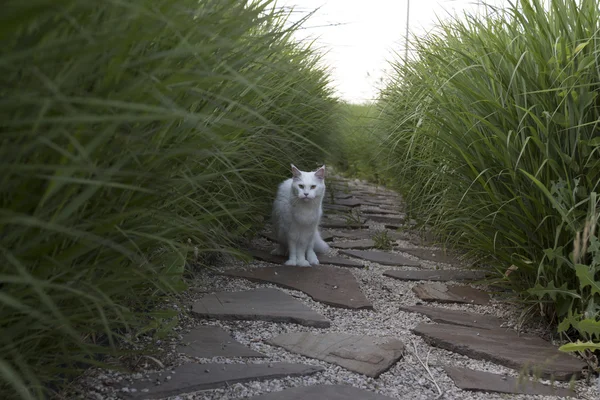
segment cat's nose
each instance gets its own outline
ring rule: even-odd
[[[309,194],[310,193],[305,193],[303,194],[307,197]]]

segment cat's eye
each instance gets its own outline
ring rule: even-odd
[[[299,184],[298,186],[300,189],[304,189],[304,185],[303,184]]]
[[[315,189],[316,187],[316,185],[312,185],[311,188],[311,189]]]

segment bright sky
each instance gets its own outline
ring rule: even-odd
[[[325,54],[324,60],[331,70],[335,86],[341,99],[353,102],[361,102],[376,98],[378,84],[388,66],[386,61],[394,58],[394,53],[404,54],[404,41],[406,30],[407,0],[276,0],[279,6],[293,6],[295,11],[292,20],[301,19],[306,13],[319,8],[317,12],[304,24],[304,28],[295,35],[300,39],[316,39],[319,46]],[[412,34],[420,35],[434,27],[438,18],[443,19],[455,14],[462,15],[464,11],[474,14],[478,11],[477,0],[411,0],[410,5],[410,16],[409,29]],[[497,5],[506,4],[508,0],[486,0],[487,3]]]

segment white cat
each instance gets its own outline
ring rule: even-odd
[[[303,266],[318,265],[319,261],[315,252],[327,252],[330,248],[322,239],[318,231],[318,227],[322,214],[322,203],[325,192],[325,165],[313,172],[302,172],[292,164],[291,166],[293,177],[282,182],[279,187],[273,207],[272,218],[274,232],[279,242],[279,246],[271,253],[281,255],[288,254],[289,258],[284,265]]]

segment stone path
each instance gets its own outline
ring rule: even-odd
[[[581,359],[557,350],[557,346],[537,336],[547,332],[532,323],[524,326],[517,321],[520,311],[513,305],[504,303],[477,283],[488,275],[479,265],[474,268],[459,257],[432,245],[429,232],[425,241],[413,228],[414,221],[407,220],[401,197],[391,191],[362,182],[338,179],[328,184],[324,210],[335,217],[324,219],[322,236],[333,247],[327,255],[319,255],[320,265],[306,268],[284,266],[285,257],[270,255],[275,239],[267,228],[250,243],[247,252],[254,259],[249,263],[228,259],[214,270],[203,270],[189,292],[189,316],[181,312],[178,330],[182,333],[167,344],[160,340],[163,353],[143,362],[141,372],[116,377],[103,373],[106,378],[93,381],[103,388],[101,398],[155,398],[216,400],[221,399],[287,400],[304,399],[343,400],[436,399],[526,399],[525,395],[541,395],[535,399],[565,397],[600,398],[597,390],[578,379],[586,365]],[[569,389],[569,379],[574,379],[574,390]]]

